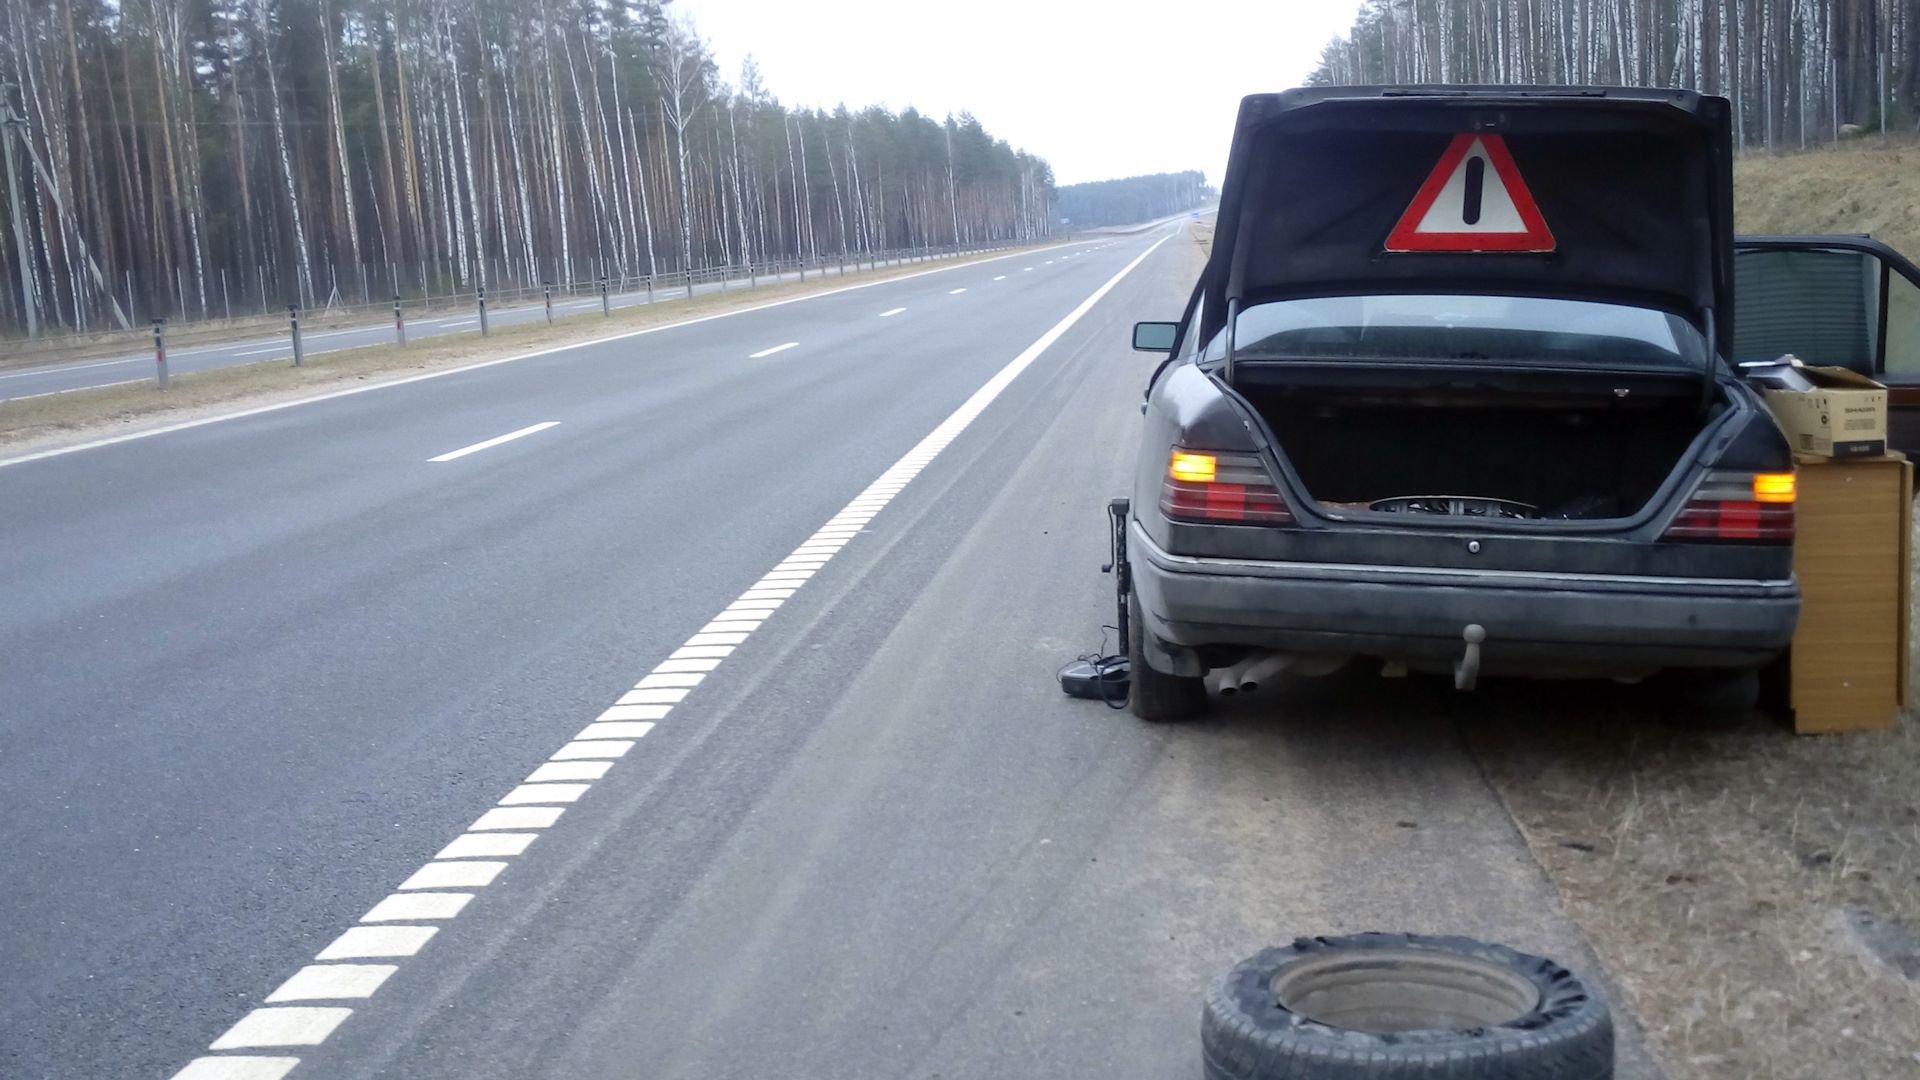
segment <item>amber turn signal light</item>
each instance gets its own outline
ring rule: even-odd
[[[1754,501],[1764,503],[1793,503],[1796,499],[1796,477],[1794,473],[1757,473],[1752,476],[1752,493]]]
[[[1217,460],[1214,455],[1184,451],[1176,449],[1171,452],[1169,475],[1171,479],[1190,482],[1211,483],[1216,479],[1217,469]]]

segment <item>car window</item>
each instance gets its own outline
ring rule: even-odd
[[[1897,375],[1920,376],[1920,286],[1899,273],[1890,273],[1888,283],[1885,373]]]
[[[1760,249],[1740,251],[1735,260],[1735,339],[1732,357],[1741,362],[1768,360],[1790,353],[1812,364],[1846,367],[1864,374],[1872,374],[1876,343],[1879,260],[1868,253],[1843,249]]]
[[[1235,357],[1242,359],[1372,359],[1566,363],[1641,366],[1701,365],[1706,349],[1699,333],[1683,319],[1659,310],[1606,303],[1533,297],[1416,294],[1310,298],[1261,304],[1242,310],[1236,323]],[[1224,357],[1224,336],[1216,335],[1202,360]]]

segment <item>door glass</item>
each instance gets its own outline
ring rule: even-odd
[[[1889,275],[1887,302],[1886,359],[1884,368],[1887,374],[1898,376],[1920,376],[1920,285],[1894,270]]]
[[[1866,253],[1843,250],[1749,250],[1738,251],[1735,261],[1735,339],[1732,352],[1736,362],[1771,360],[1789,352],[1809,364],[1846,367],[1867,375],[1873,374],[1878,318],[1880,260]]]

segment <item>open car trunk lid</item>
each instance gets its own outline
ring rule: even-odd
[[[1326,87],[1246,97],[1242,104],[1224,183],[1215,243],[1202,283],[1201,341],[1210,340],[1224,325],[1229,299],[1241,306],[1288,298],[1397,293],[1458,293],[1585,300],[1659,309],[1684,318],[1712,340],[1730,342],[1732,229],[1730,140],[1727,102],[1688,91],[1628,88]]]

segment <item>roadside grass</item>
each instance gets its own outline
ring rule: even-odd
[[[158,391],[149,367],[140,381],[0,402],[0,448],[18,452],[191,419],[239,407],[271,404],[360,383],[386,381],[428,371],[570,344],[865,283],[981,261],[1008,253],[1001,251],[930,264],[913,264],[821,279],[699,295],[671,303],[614,308],[610,317],[596,311],[557,318],[553,326],[538,321],[499,328],[483,338],[476,330],[417,338],[405,349],[393,344],[309,354],[300,369],[284,359],[174,374],[166,391]]]
[[[1649,694],[1639,688],[1579,688],[1589,707],[1568,713],[1564,688],[1548,686],[1519,707],[1497,707],[1466,725],[1470,745],[1538,860],[1557,884],[1569,912],[1585,930],[1674,1080],[1762,1077],[1789,1080],[1920,1075],[1920,734],[1911,715],[1894,731],[1800,738],[1769,717],[1734,730],[1702,731],[1663,725],[1647,718]]]
[[[1911,257],[1920,256],[1920,143],[1902,138],[1883,145],[1871,137],[1804,152],[1754,153],[1739,158],[1734,165],[1735,228],[1741,233],[1869,233]]]
[[[1214,228],[1214,224],[1212,218],[1202,221],[1189,222],[1188,229],[1191,237],[1199,246],[1203,252],[1210,255]]]

